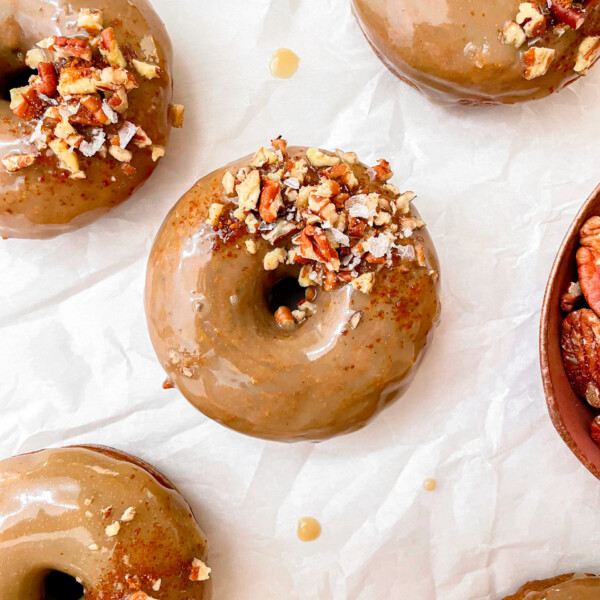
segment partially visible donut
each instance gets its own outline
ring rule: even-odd
[[[503,600],[597,600],[600,596],[600,578],[592,575],[577,574],[566,574],[543,580],[538,580],[529,582],[523,586],[513,595],[507,597]]]
[[[541,98],[561,89],[586,73],[597,58],[600,47],[600,3],[596,0],[532,0],[526,3],[519,0],[449,0],[424,2],[420,0],[353,0],[354,11],[366,37],[387,67],[399,77],[434,99],[444,103],[484,104],[511,103]]]
[[[83,584],[86,600],[152,600],[202,600],[210,597],[207,586],[210,570],[206,565],[207,542],[187,503],[168,480],[143,461],[116,450],[94,446],[83,446],[48,450],[14,457],[0,462],[0,598],[42,598],[46,577],[54,570],[71,576]]]
[[[406,390],[439,319],[438,264],[433,244],[416,210],[411,208],[412,192],[402,194],[389,181],[393,174],[386,160],[369,169],[352,153],[327,153],[314,148],[288,147],[284,140],[276,139],[272,149],[264,148],[201,179],[174,207],[159,232],[149,259],[146,292],[146,308],[152,342],[169,377],[189,401],[211,418],[244,433],[274,440],[318,440],[359,429]],[[301,297],[280,297],[289,283],[291,296],[299,290]]]
[[[164,154],[172,124],[180,119],[181,107],[172,107],[171,44],[164,26],[147,0],[18,0],[0,4],[0,237],[44,238],[54,236],[89,223],[130,197],[150,176]]]

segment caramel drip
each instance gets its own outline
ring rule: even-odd
[[[280,48],[272,56],[270,65],[271,73],[275,78],[289,79],[297,72],[299,64],[299,57],[291,50],[284,48]]]
[[[437,482],[435,479],[429,478],[423,482],[423,487],[425,490],[430,492],[435,490],[437,487]]]
[[[310,542],[314,541],[320,537],[322,530],[321,524],[315,518],[309,517],[301,518],[298,523],[297,534],[299,539],[304,542]]]

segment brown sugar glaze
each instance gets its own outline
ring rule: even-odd
[[[250,156],[202,178],[175,206],[162,225],[149,260],[146,290],[146,308],[150,334],[162,366],[185,397],[210,418],[246,434],[279,441],[320,440],[361,428],[385,406],[405,391],[437,323],[440,313],[438,263],[432,240],[424,228],[415,233],[415,240],[423,243],[427,266],[402,269],[400,264],[379,273],[372,293],[364,294],[347,285],[330,292],[320,290],[315,301],[316,314],[291,332],[278,327],[266,300],[270,291],[285,275],[298,276],[298,265],[265,272],[261,258],[270,247],[257,235],[258,254],[250,255],[244,248],[244,234],[224,242],[205,221],[211,203],[227,201],[221,183],[224,173],[249,164]],[[345,324],[357,310],[365,313],[357,329],[346,331]],[[382,185],[370,183],[363,164],[356,171],[360,183],[379,190]],[[304,157],[306,148],[289,148],[290,157]]]
[[[139,590],[161,600],[200,600],[209,598],[207,583],[189,580],[190,570],[194,558],[206,560],[206,540],[184,499],[167,480],[142,461],[111,449],[96,447],[71,447],[17,456],[0,462],[0,598],[19,600],[38,600],[43,597],[43,580],[50,571],[60,571],[79,579],[84,587],[86,600],[120,600]],[[131,522],[123,522],[117,535],[109,537],[105,528],[119,519],[130,506],[137,510]],[[113,508],[107,516],[101,512],[109,507]]]
[[[166,29],[147,0],[69,0],[11,0],[0,5],[0,88],[5,98],[9,88],[16,87],[11,79],[25,68],[24,54],[39,41],[51,35],[71,36],[83,33],[75,26],[79,8],[102,9],[106,26],[112,25],[117,39],[121,46],[128,44],[141,56],[140,42],[146,36],[153,36],[156,45],[162,76],[149,81],[134,73],[140,87],[130,93],[130,105],[125,117],[143,128],[155,144],[166,147],[171,126],[168,115],[168,107],[172,97],[172,81],[171,76],[172,48]],[[58,169],[56,156],[41,156],[34,165],[15,173],[8,173],[0,166],[0,237],[44,238],[54,236],[87,224],[130,197],[133,192],[147,180],[157,166],[148,151],[135,153],[131,164],[136,168],[136,174],[128,175],[121,168],[121,164],[111,157],[104,158],[79,156],[81,167],[88,176],[82,180],[69,179],[68,171]],[[8,101],[3,99],[0,103],[0,159],[16,151],[32,151],[28,141],[34,126],[13,115]]]
[[[548,580],[536,581],[531,582],[522,587],[517,593],[503,600],[597,600],[600,596],[600,578],[591,576],[570,574],[568,575],[562,575]]]
[[[420,0],[353,0],[354,12],[367,38],[381,59],[393,73],[437,101],[450,104],[459,102],[469,104],[510,103],[541,98],[559,90],[579,77],[573,68],[579,45],[585,37],[600,35],[600,4],[592,1],[587,4],[588,16],[580,30],[569,29],[560,37],[551,31],[541,39],[538,45],[556,50],[556,57],[546,75],[529,81],[524,78],[521,51],[501,40],[501,31],[507,21],[514,20],[519,8],[520,0],[495,0],[491,2],[479,2],[475,0],[433,0],[425,3]],[[520,50],[528,48],[526,43]]]

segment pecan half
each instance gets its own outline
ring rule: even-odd
[[[573,389],[576,394],[586,399],[590,405],[596,408],[600,408],[600,320],[590,309],[581,309],[571,313],[563,320],[561,338],[561,345],[564,364],[567,375]]]
[[[578,250],[576,256],[579,279],[581,288],[586,300],[590,307],[596,314],[600,314],[600,217],[591,217],[583,226],[580,233],[580,240],[581,246]]]
[[[591,248],[600,253],[600,216],[593,216],[585,222],[580,231],[580,244]]]
[[[590,435],[595,442],[600,445],[600,416],[596,416],[592,422],[590,426]]]

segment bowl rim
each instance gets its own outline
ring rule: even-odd
[[[548,410],[552,423],[563,440],[579,460],[596,478],[600,479],[600,467],[591,462],[576,443],[567,428],[562,418],[551,378],[549,360],[549,326],[552,296],[559,269],[565,259],[567,248],[575,233],[580,231],[581,227],[589,217],[588,212],[590,205],[600,199],[600,183],[595,188],[585,201],[575,216],[560,245],[552,266],[545,289],[540,321],[540,330],[539,347],[542,381]]]

